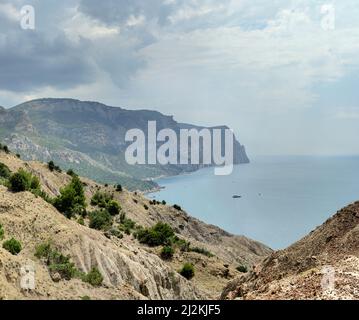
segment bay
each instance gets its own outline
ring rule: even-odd
[[[165,188],[149,196],[158,200],[165,200],[171,204],[179,204],[191,215],[211,224],[216,225],[234,234],[241,234],[264,243],[274,249],[284,248],[302,237],[321,224],[339,209],[346,205],[359,199],[359,156],[323,157],[299,156],[280,156],[276,157],[253,157],[250,164],[235,166],[233,173],[228,176],[215,176],[212,168],[206,168],[191,174],[160,179],[156,181]],[[241,198],[232,198],[235,194]]]

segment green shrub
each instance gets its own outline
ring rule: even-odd
[[[171,243],[172,239],[174,236],[174,232],[172,228],[167,224],[160,222],[151,228],[139,230],[136,236],[139,242],[142,243],[152,246],[166,245]]]
[[[187,241],[183,239],[181,239],[176,236],[173,239],[173,243],[179,248],[181,252],[189,252],[190,250],[190,242]]]
[[[101,209],[103,210],[96,210],[90,213],[89,216],[90,221],[89,223],[89,227],[98,230],[108,230],[112,225],[112,217],[107,210]]]
[[[164,200],[162,200],[162,205],[166,205],[166,201]]]
[[[47,261],[50,257],[50,255],[52,251],[51,246],[51,245],[48,241],[47,243],[43,243],[39,245],[35,248],[35,257],[37,257],[39,259],[45,258]]]
[[[11,152],[9,150],[9,149],[7,145],[3,145],[5,146],[2,146],[2,149],[7,153]]]
[[[193,278],[195,274],[195,272],[193,264],[189,263],[185,263],[182,268],[179,272],[180,274],[188,280],[189,280]]]
[[[11,238],[11,239],[4,242],[3,244],[3,248],[10,252],[11,254],[16,255],[21,252],[22,248],[21,243],[17,240],[13,238]]]
[[[118,238],[118,239],[122,239],[123,237],[123,235],[121,231],[117,229],[114,228],[110,230],[109,233],[111,235]]]
[[[65,256],[57,251],[53,251],[51,254],[51,260],[50,258],[51,263],[48,266],[49,270],[54,273],[59,273],[62,279],[69,280],[73,278],[79,272],[76,268],[74,263],[72,263],[69,256]]]
[[[121,207],[118,202],[117,202],[113,200],[112,200],[110,201],[109,201],[106,207],[109,213],[113,216],[118,215],[120,213]]]
[[[24,175],[20,173],[15,173],[10,177],[9,182],[10,190],[14,192],[20,192],[28,190],[30,188],[30,184],[29,183]]]
[[[124,222],[126,218],[126,213],[125,212],[121,212],[120,217],[120,223],[124,223]]]
[[[85,295],[86,296],[82,296],[81,299],[82,300],[91,300],[91,298],[89,296]]]
[[[172,246],[167,246],[163,247],[160,254],[162,259],[167,260],[173,259],[172,258],[174,254],[174,248],[173,250]]]
[[[248,268],[246,266],[242,265],[239,266],[235,269],[238,269],[236,270],[242,273],[247,273],[248,272]]]
[[[5,232],[2,225],[0,223],[0,240],[3,240],[4,238]]]
[[[78,177],[74,176],[70,184],[60,190],[60,195],[54,199],[53,203],[55,207],[69,218],[70,218],[76,214],[83,213],[86,207],[86,200],[82,183]]]
[[[182,211],[182,209],[179,205],[175,204],[174,203],[173,208],[179,211]]]
[[[147,210],[150,208],[145,204],[144,205],[144,209]]]
[[[91,199],[91,205],[95,206],[99,206],[101,208],[106,208],[108,204],[112,199],[112,197],[110,194],[103,192],[97,191],[93,196]]]
[[[36,247],[35,256],[40,259],[44,259],[45,262],[50,272],[54,273],[58,273],[62,279],[69,280],[76,276],[79,273],[75,266],[71,261],[69,256],[65,256],[61,253],[55,249],[53,249],[50,243],[43,243]]]
[[[71,169],[70,168],[67,172],[67,176],[68,175],[72,177],[77,176],[77,174]]]
[[[103,281],[103,277],[99,270],[96,268],[92,268],[91,271],[84,276],[83,281],[84,281],[96,287],[101,286],[101,285]]]
[[[123,190],[122,186],[119,184],[116,186],[116,191],[118,192],[122,192]]]
[[[12,174],[9,179],[9,189],[14,192],[20,192],[27,191],[40,190],[40,183],[38,178],[34,176],[30,173],[22,169],[19,169],[16,173]]]
[[[124,218],[121,223],[119,227],[121,231],[125,232],[127,235],[131,234],[132,230],[135,228],[136,224],[134,221],[128,218]]]
[[[11,173],[10,169],[4,164],[0,162],[0,178],[3,178],[8,179],[10,177]]]
[[[62,171],[60,167],[56,165],[55,164],[52,160],[48,162],[48,167],[51,172],[56,171],[61,173]]]
[[[31,190],[31,191],[35,196],[40,197],[47,202],[51,204],[53,204],[53,201],[51,197],[45,192],[40,189],[34,189],[36,190]]]
[[[48,162],[48,167],[50,171],[54,171],[55,167],[55,165],[53,161],[49,161],[51,162]]]
[[[80,216],[77,221],[80,225],[85,225],[85,222],[83,217],[81,216]]]
[[[193,247],[189,248],[190,253],[191,252],[194,252],[204,255],[208,257],[214,257],[214,255],[209,251],[203,248],[196,247]]]

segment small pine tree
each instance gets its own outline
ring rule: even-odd
[[[118,202],[117,202],[113,200],[111,200],[107,205],[107,209],[109,213],[113,216],[118,215],[120,212],[121,208]]]
[[[77,214],[80,208],[86,209],[86,200],[83,185],[79,178],[76,176],[74,176],[70,184],[60,190],[60,196],[54,199],[54,205],[60,212],[64,213],[67,217],[71,218],[75,212],[75,210]]]
[[[53,161],[52,160],[48,162],[48,167],[51,172],[55,170],[55,165]]]

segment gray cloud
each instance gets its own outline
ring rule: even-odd
[[[93,67],[86,55],[87,45],[84,40],[78,44],[71,43],[61,32],[55,35],[46,35],[40,32],[21,29],[18,21],[10,20],[4,13],[0,12],[1,29],[0,34],[0,89],[18,92],[34,89],[45,86],[53,86],[59,88],[69,88],[76,85],[91,82],[93,78]]]

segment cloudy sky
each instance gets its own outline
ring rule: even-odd
[[[65,97],[99,101],[110,105],[136,109],[148,108],[174,115],[176,120],[206,125],[227,124],[234,129],[250,155],[263,154],[359,154],[359,5],[357,0],[324,1],[313,0],[88,0],[0,0],[0,105],[10,107],[27,100],[44,97]],[[36,10],[35,30],[23,30],[20,26],[20,10],[23,5],[32,5]],[[335,24],[331,20],[335,9]]]

